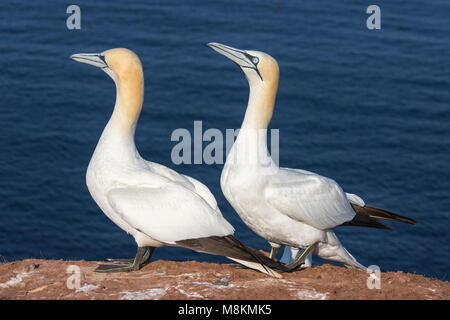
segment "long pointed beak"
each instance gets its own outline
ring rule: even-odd
[[[222,44],[216,43],[208,43],[208,46],[212,48],[212,49],[228,58],[237,64],[241,67],[247,68],[251,68],[255,69],[255,66],[250,60],[247,53],[243,50],[238,49],[227,46]]]
[[[88,53],[82,53],[78,54],[74,54],[69,57],[74,60],[79,62],[84,63],[95,66],[95,67],[104,68],[108,67],[108,66],[105,59],[105,57],[101,54],[94,53],[96,54]]]

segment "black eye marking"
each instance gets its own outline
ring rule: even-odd
[[[253,56],[247,53],[244,53],[246,56],[254,65],[256,67],[259,62],[259,58],[255,56]]]
[[[100,54],[100,55],[97,56],[107,65],[105,58],[105,56]]]
[[[253,56],[245,52],[244,51],[245,56],[249,59],[254,66],[255,67],[251,69],[254,69],[260,78],[262,82],[263,81],[264,81],[257,67],[257,66],[259,62],[259,58],[255,56]],[[251,68],[249,67],[244,67],[247,68]]]
[[[258,68],[259,58],[248,54],[247,52],[243,52],[247,58],[247,59],[251,61],[251,62],[254,66],[253,68],[249,67],[241,67],[244,68],[249,68],[255,70],[261,80],[261,81],[265,81],[264,80],[259,72]]]
[[[106,62],[105,56],[101,54],[98,55],[98,56],[105,64],[105,66],[101,68],[104,69],[109,68],[108,64]]]

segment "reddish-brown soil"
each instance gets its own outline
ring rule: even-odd
[[[29,258],[28,260],[0,263],[0,299],[228,299],[280,299],[284,300],[295,299],[450,299],[450,283],[427,278],[421,275],[392,272],[381,273],[380,281],[381,289],[367,289],[367,281],[369,274],[364,271],[328,265],[318,266],[283,275],[283,279],[275,279],[250,269],[236,269],[226,264],[203,263],[191,261],[186,262],[160,261],[151,262],[139,271],[124,273],[102,274],[93,272],[98,262],[88,261],[39,260]],[[80,288],[69,289],[67,283],[76,285],[73,275],[67,270],[70,265],[78,266],[80,271]]]

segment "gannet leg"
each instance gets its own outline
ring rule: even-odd
[[[135,258],[129,259],[115,259],[107,258],[106,261],[108,262],[103,264],[120,264],[122,265],[131,264],[134,262]],[[151,255],[152,251],[153,253],[154,248],[150,247],[145,247],[146,249],[144,256],[143,254],[142,262],[142,266],[148,263],[150,259]]]
[[[277,255],[279,251],[280,247],[271,247],[271,250],[269,256],[270,259],[274,259]]]
[[[297,248],[286,246],[284,250],[283,254],[280,260],[280,262],[284,264],[288,264],[294,261],[297,257],[299,253],[299,249]],[[306,258],[304,264],[303,262],[302,268],[312,267],[312,254],[309,254]]]
[[[152,255],[155,249],[155,247],[146,247],[147,250],[143,256],[142,262],[141,263],[141,267],[144,266],[149,263]]]
[[[281,246],[280,244],[271,242],[269,240],[269,244],[271,245],[271,250],[269,256],[270,259],[272,259],[276,258],[277,255]]]
[[[307,258],[306,258],[304,263],[302,267],[305,268],[311,267],[312,265],[312,254],[309,254]]]
[[[123,259],[117,260],[111,263],[100,264],[94,271],[95,272],[105,273],[110,272],[123,272],[139,270],[142,266],[148,263],[155,248],[153,247],[138,247],[136,255],[132,262],[128,262],[128,259]]]
[[[315,248],[316,243],[314,243],[306,248],[302,253],[302,254],[297,257],[293,262],[285,266],[288,268],[289,268],[291,272],[303,264],[308,256],[310,255]]]

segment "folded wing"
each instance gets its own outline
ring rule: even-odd
[[[219,209],[213,208],[200,196],[194,192],[176,183],[168,183],[165,187],[153,188],[140,186],[112,189],[108,194],[108,202],[118,215],[136,229],[159,241],[172,244],[181,240],[201,238],[213,236],[226,236],[234,233],[234,229],[223,217]]]
[[[215,198],[207,187],[203,184],[197,180],[189,176],[181,174],[171,169],[160,164],[147,161],[147,164],[151,167],[152,171],[176,183],[181,184],[185,187],[194,191],[204,199],[213,209],[217,209],[217,203]]]
[[[307,172],[298,172],[294,170],[289,170],[279,169],[283,171],[279,180],[285,182],[275,182],[268,185],[265,191],[265,199],[273,208],[295,220],[309,225],[322,230],[335,227],[353,219],[355,212],[352,208],[345,194],[336,182],[331,179]]]

